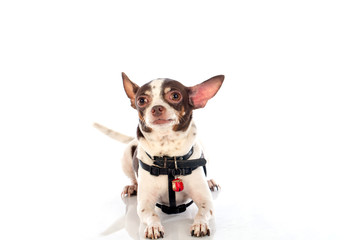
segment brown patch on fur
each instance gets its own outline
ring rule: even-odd
[[[180,116],[182,116],[186,114],[184,106],[182,106],[180,114]]]
[[[131,146],[131,156],[134,157],[135,152],[137,148],[137,147],[138,146],[135,145]]]
[[[142,209],[141,212],[144,212],[145,210],[146,209]]]
[[[139,120],[143,122],[145,122],[145,120],[143,116],[143,113],[139,111],[138,114]]]
[[[212,209],[211,211],[210,209],[210,214],[213,215]]]
[[[139,122],[141,126],[141,130],[143,130],[145,132],[150,132],[153,130],[147,126],[145,122],[144,115],[144,113],[146,108],[142,109],[138,108],[138,112]]]
[[[184,85],[177,81],[169,79],[165,79],[162,86],[163,92],[163,99],[172,107],[177,111],[177,115],[179,119],[179,124],[173,126],[173,131],[186,131],[188,128],[190,124],[192,117],[192,113],[193,107],[190,105],[188,92],[188,88],[184,86]],[[170,88],[172,92],[172,90],[175,90],[180,92],[182,96],[182,100],[180,102],[176,103],[171,102],[167,99],[164,97],[165,93],[165,89],[169,89]]]
[[[151,90],[150,82],[146,84],[139,88],[136,94],[135,101],[136,105],[136,109],[138,110],[139,121],[141,129],[141,131],[146,132],[151,132],[152,130],[151,128],[146,125],[144,117],[146,109],[150,104],[152,100],[151,101],[151,96],[148,94],[152,91]],[[139,107],[137,104],[137,100],[139,96],[146,96],[148,97],[150,102],[145,106],[143,107]],[[139,139],[139,137],[143,137],[145,136],[141,133],[139,133],[140,129],[138,127],[138,133],[137,135]]]
[[[137,139],[144,138],[144,136],[140,129],[140,126],[138,126],[137,129]]]
[[[137,132],[137,139],[144,138],[143,132],[142,131],[149,133],[152,132],[152,128],[146,126],[144,122],[140,121],[140,124],[138,125]]]
[[[137,148],[136,146],[132,146],[131,148],[132,154],[133,166],[133,170],[136,174],[138,177],[139,161],[137,157],[136,158],[137,154]]]

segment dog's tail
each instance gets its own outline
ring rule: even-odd
[[[127,136],[123,134],[119,133],[108,128],[97,123],[94,123],[93,126],[106,135],[110,137],[123,143],[127,143],[131,142],[134,138],[134,137]]]

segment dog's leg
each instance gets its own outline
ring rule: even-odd
[[[191,197],[197,206],[198,207],[198,211],[194,219],[193,225],[191,227],[191,235],[196,237],[200,237],[208,235],[209,237],[210,233],[209,221],[213,214],[213,210],[212,197],[206,181],[205,179],[197,182],[196,186],[193,186],[191,193]]]
[[[212,179],[208,180],[207,179],[208,185],[210,190],[213,191],[217,190],[217,191],[221,189],[220,185],[219,185]]]
[[[196,206],[197,204],[199,210],[195,217],[193,224],[191,227],[191,235],[197,237],[207,236],[206,235],[210,236],[210,232],[209,221],[213,214],[213,210],[212,200],[203,199],[201,200],[197,200],[196,202]]]
[[[164,235],[164,229],[160,221],[160,220],[159,216],[155,213],[154,208],[154,204],[152,208],[150,208],[150,205],[140,204],[138,206],[138,214],[142,222],[146,224],[145,233],[145,238],[154,239],[162,238]]]
[[[216,183],[214,179],[209,179],[208,181],[207,179],[208,186],[211,191],[215,191],[215,190],[217,191],[221,189],[220,185]],[[206,150],[203,145],[203,144],[199,139],[198,142],[197,142],[201,148],[202,152],[202,153],[204,156],[209,156],[206,154]],[[206,157],[207,163],[207,164],[211,163],[210,162],[209,158],[207,157]],[[208,170],[209,169],[209,165],[208,164],[207,166]]]
[[[124,152],[124,154],[121,162],[122,164],[122,168],[125,174],[125,175],[129,177],[132,183],[133,184],[125,186],[122,192],[121,196],[123,197],[127,196],[136,195],[137,191],[137,182],[134,169],[133,168],[133,156],[135,152],[137,146],[135,141],[132,141],[127,147]]]
[[[129,197],[132,195],[136,195],[137,193],[137,182],[135,181],[134,180],[132,185],[126,185],[123,189],[123,190],[121,194],[122,197],[128,196]]]
[[[158,198],[158,192],[155,188],[152,192],[149,188],[149,184],[143,184],[140,183],[139,188],[138,203],[137,210],[140,220],[146,225],[145,232],[145,238],[154,239],[163,238],[164,234],[164,229],[161,223],[160,218],[155,212],[155,208],[156,202]]]

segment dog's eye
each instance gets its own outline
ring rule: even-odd
[[[172,102],[178,102],[182,100],[182,96],[180,92],[176,91],[172,91],[171,93],[170,91],[169,98]]]
[[[143,107],[148,104],[149,100],[148,102],[148,98],[144,97],[139,97],[137,100],[137,104],[139,107]]]

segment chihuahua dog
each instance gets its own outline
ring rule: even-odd
[[[137,194],[137,211],[140,219],[145,225],[145,237],[158,239],[164,237],[164,229],[161,223],[160,218],[155,209],[159,207],[163,212],[170,214],[183,212],[193,201],[199,209],[190,230],[192,236],[198,237],[210,235],[209,221],[214,212],[210,190],[218,189],[218,185],[212,180],[206,181],[206,161],[201,147],[197,139],[197,132],[192,116],[193,110],[205,107],[208,100],[215,96],[224,81],[224,75],[218,75],[192,87],[186,87],[178,81],[167,79],[156,79],[140,87],[129,79],[126,74],[122,73],[124,88],[133,108],[138,111],[139,121],[136,138],[129,137],[111,130],[98,124],[94,126],[109,136],[128,144],[122,159],[122,166],[125,173],[132,181],[132,185],[125,186],[121,196],[129,196]]]

